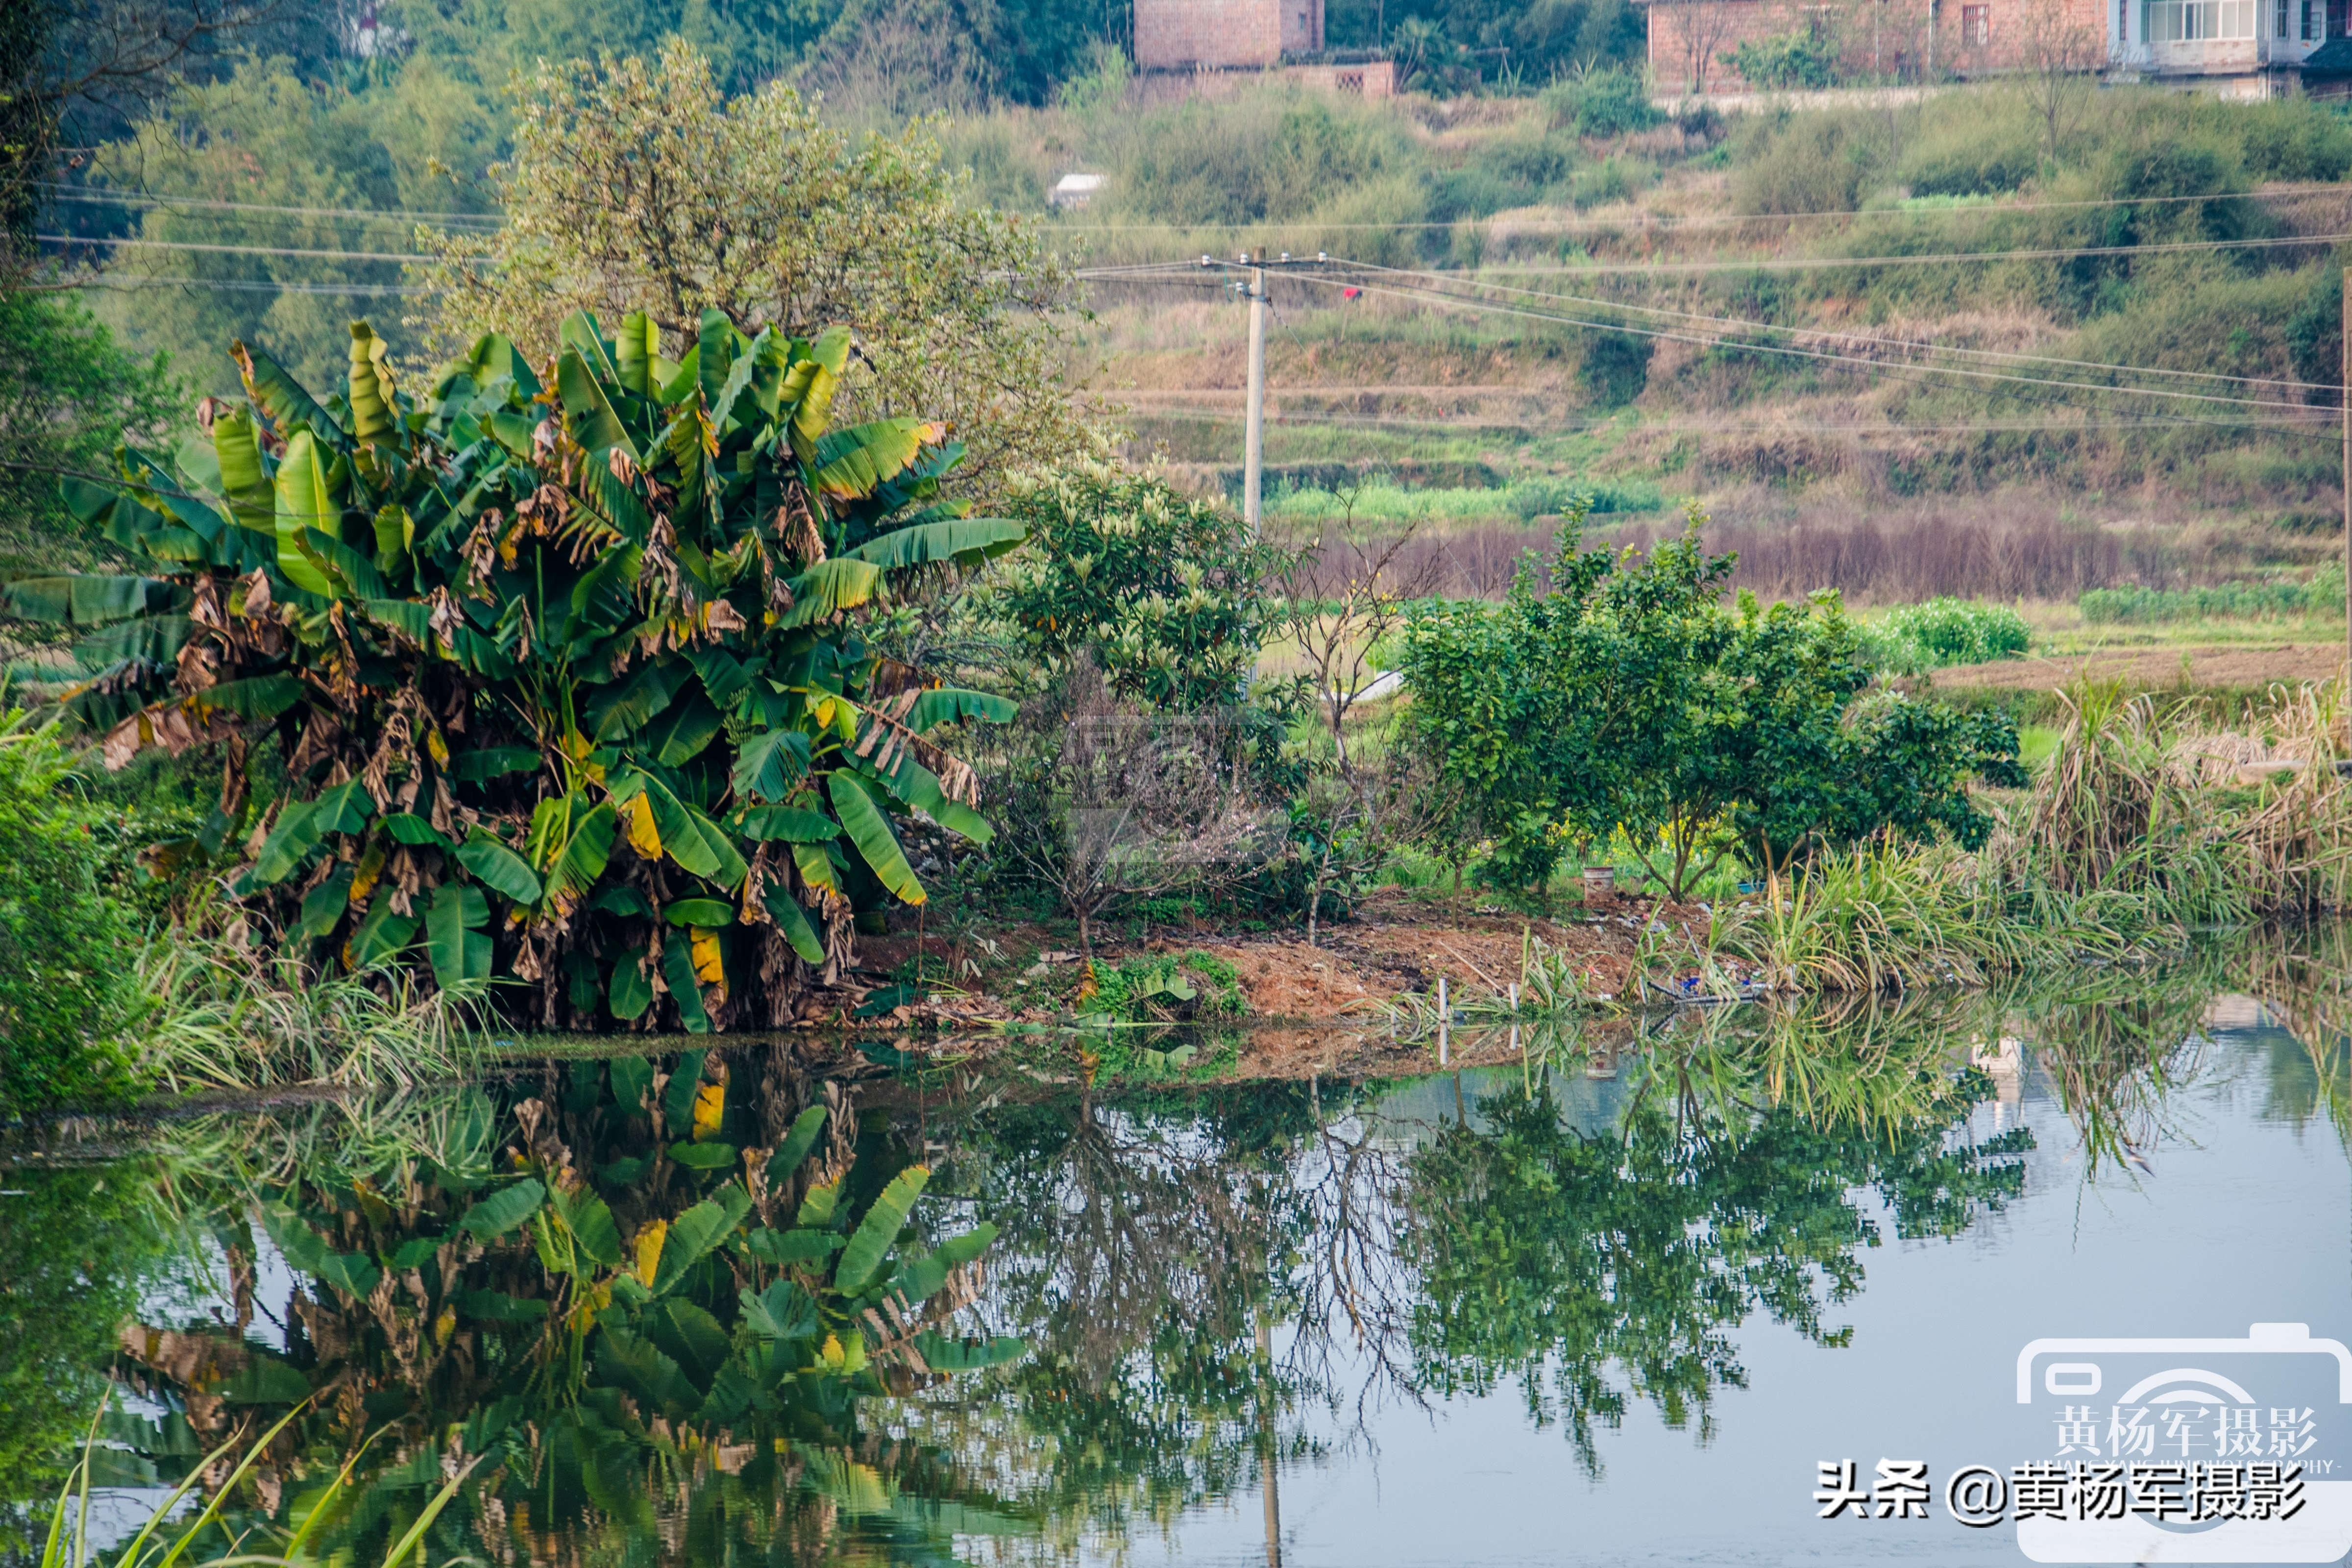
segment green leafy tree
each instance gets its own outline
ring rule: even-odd
[[[1118,694],[1158,709],[1188,711],[1243,705],[1261,649],[1281,611],[1269,582],[1285,553],[1257,540],[1230,509],[1184,496],[1160,479],[1102,466],[1079,465],[1017,483],[1007,499],[1006,512],[1027,531],[1033,546],[1005,563],[986,588],[982,606],[1034,660],[1042,676],[1091,655]]]
[[[972,565],[1019,542],[1022,531],[940,495],[961,452],[933,424],[903,416],[834,430],[829,412],[852,348],[848,334],[746,336],[712,310],[676,363],[648,318],[633,312],[611,338],[584,312],[567,321],[545,382],[505,339],[487,334],[420,395],[396,386],[383,340],[354,322],[345,389],[322,404],[258,350],[237,346],[245,405],[208,407],[210,430],[169,458],[126,445],[119,488],[69,479],[68,500],[140,573],[21,579],[7,589],[15,610],[80,627],[84,682],[65,696],[118,765],[146,746],[222,745],[228,756],[222,798],[201,831],[166,858],[227,856],[229,891],[249,930],[338,966],[413,963],[447,987],[510,972],[536,987],[536,1015],[655,1021],[657,996],[687,1029],[719,1028],[746,1010],[789,1021],[813,971],[830,984],[847,959],[853,909],[925,900],[891,819],[918,809],[945,829],[985,841],[971,771],[925,735],[940,725],[1011,714],[1003,700],[941,688],[868,650],[857,626],[898,583]],[[254,818],[245,751],[257,735],[275,742],[281,790]]]
[[[89,814],[73,786],[71,755],[58,743],[55,726],[31,728],[21,712],[0,712],[0,1115],[18,1115],[68,1102],[101,1100],[122,1095],[133,1086],[122,1037],[135,1023],[140,1010],[122,960],[134,937],[125,912],[98,884]]]
[[[656,58],[540,66],[522,89],[510,158],[495,172],[506,223],[493,235],[442,234],[428,280],[446,289],[431,321],[443,344],[457,349],[485,330],[503,334],[535,356],[554,348],[561,321],[583,308],[610,318],[642,308],[663,331],[691,335],[706,310],[718,310],[740,329],[808,336],[836,323],[855,331],[859,349],[838,393],[845,411],[879,414],[916,407],[944,422],[971,450],[963,483],[1000,486],[1012,469],[1099,450],[1100,441],[1064,382],[1063,324],[1073,281],[1028,222],[972,206],[924,131],[855,141],[822,122],[812,105],[782,82],[730,100],[692,47],[672,39]]]
[[[1767,870],[1821,843],[1845,844],[1890,831],[1918,835],[1946,830],[1970,848],[1982,843],[1990,824],[1968,794],[1970,780],[2016,781],[2016,734],[2004,722],[1906,700],[1856,708],[1873,676],[1861,636],[1832,594],[1766,609],[1744,593],[1734,609],[1720,601],[1734,558],[1702,552],[1694,526],[1643,556],[1575,551],[1579,517],[1565,528],[1549,592],[1538,594],[1530,563],[1503,605],[1433,605],[1409,624],[1400,665],[1414,695],[1407,727],[1494,848],[1480,875],[1500,886],[1539,887],[1555,867],[1564,838],[1600,839],[1621,828],[1645,866],[1677,900],[1735,847]]]
[[[109,454],[126,427],[148,440],[173,428],[182,403],[163,360],[138,361],[72,296],[58,292],[0,289],[0,574],[88,563],[105,543],[80,527],[60,500],[58,481],[64,473],[103,473]]]

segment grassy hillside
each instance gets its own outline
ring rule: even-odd
[[[2352,120],[2306,100],[2241,105],[2148,89],[2088,95],[2053,158],[2033,107],[2000,86],[1953,89],[1908,105],[1737,119],[1666,118],[1603,77],[1531,97],[1364,103],[1278,91],[1133,113],[1106,101],[950,121],[940,134],[988,201],[1033,210],[1096,267],[1095,373],[1131,410],[1135,451],[1161,454],[1202,489],[1235,484],[1246,321],[1221,271],[1135,277],[1136,266],[1256,247],[1370,264],[1277,276],[1269,362],[1276,519],[1344,518],[1375,531],[1418,512],[1464,556],[1506,563],[1571,488],[1590,491],[1627,537],[1656,531],[1696,496],[1767,585],[1799,589],[1824,572],[1862,597],[1970,592],[2069,600],[2086,588],[2304,577],[2336,548],[2339,447],[2331,392],[2336,363],[2341,262],[2330,237],[2343,228],[2339,181],[2352,163]],[[1107,174],[1106,194],[1080,214],[1045,216],[1042,193],[1072,168]]]
[[[2303,582],[2336,546],[2338,251],[2342,178],[2352,163],[2352,119],[2306,100],[2242,105],[2142,88],[2085,93],[2060,137],[2020,94],[1998,85],[1946,89],[1912,103],[1733,118],[1660,112],[1634,75],[1560,68],[1543,90],[1364,101],[1277,89],[1144,109],[1117,50],[1071,43],[1045,85],[925,101],[993,104],[929,122],[972,201],[1026,214],[1096,272],[1080,367],[1124,405],[1131,455],[1160,458],[1202,491],[1236,489],[1246,319],[1224,270],[1181,264],[1253,247],[1335,259],[1276,276],[1268,450],[1277,524],[1382,532],[1418,522],[1458,591],[1491,591],[1580,492],[1604,532],[1633,542],[1673,527],[1696,498],[1754,586],[1775,593],[1833,584],[1867,602],[1958,594],[2073,602],[2086,589]],[[242,334],[292,353],[299,374],[331,381],[341,321],[425,311],[400,262],[422,213],[459,234],[498,224],[482,173],[507,145],[496,73],[528,47],[580,47],[604,22],[542,38],[530,12],[488,31],[459,17],[418,29],[406,57],[338,74],[300,59],[254,60],[183,97],[97,160],[98,184],[173,199],[74,207],[75,221],[182,248],[120,252],[95,308],[131,351],[164,353],[198,389],[228,390],[219,344]],[[826,112],[856,125],[889,125],[902,108],[835,82]],[[1073,169],[1106,174],[1104,194],[1078,213],[1051,212],[1045,192]],[[734,51],[720,74],[745,83],[780,64]],[[824,88],[817,43],[802,39],[792,69]],[[1605,32],[1633,13],[1597,1],[1577,13]]]

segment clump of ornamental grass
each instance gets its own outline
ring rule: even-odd
[[[2065,893],[2119,889],[2158,897],[2185,922],[2218,925],[2345,906],[2352,883],[2352,785],[2336,766],[2343,757],[2341,683],[2308,683],[2293,691],[2274,688],[2271,701],[2235,728],[2215,725],[2209,711],[2192,706],[2161,727],[2148,695],[2126,695],[2117,685],[2080,682],[2062,695],[2067,719],[2018,837],[2012,881],[2039,881]]]
[[[1948,845],[1910,847],[1884,844],[1823,851],[1798,876],[1759,903],[1744,905],[1727,924],[1726,944],[1759,965],[1767,984],[1780,991],[1897,993],[1939,984],[1981,984],[1988,972],[2016,958],[2023,939],[2007,929],[1979,882],[1976,858]]]
[[[150,1026],[141,1046],[142,1067],[158,1086],[173,1092],[315,1085],[403,1089],[424,1081],[462,1079],[477,1072],[486,1052],[487,981],[459,981],[439,989],[422,984],[413,972],[389,961],[347,973],[317,975],[297,957],[182,930],[158,936],[140,951],[134,963],[139,989],[152,1001]]]

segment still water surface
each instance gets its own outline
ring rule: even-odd
[[[2352,1341],[2352,1100],[2341,963],[2275,952],[1843,1014],[1698,1010],[1528,1035],[1523,1062],[1454,1074],[1213,1086],[1171,1068],[1069,1087],[971,1069],[820,1082],[775,1045],[536,1065],[461,1089],[63,1129],[5,1153],[5,1255],[39,1258],[0,1293],[0,1393],[19,1431],[0,1440],[0,1469],[80,1430],[110,1376],[124,1392],[105,1462],[126,1510],[232,1432],[294,1412],[237,1515],[263,1541],[371,1433],[333,1542],[368,1563],[459,1466],[479,1460],[431,1531],[425,1561],[751,1563],[1068,1562],[1352,1564],[2022,1561],[2015,1531],[1927,1520],[1816,1519],[1820,1460],[1922,1459],[1931,1475],[2042,1458],[2011,1396],[2019,1350],[2036,1337],[2241,1336],[2267,1322]],[[2324,1455],[2352,1436],[2351,1406],[2316,1412]],[[929,1180],[894,1242],[892,1200],[919,1164]],[[999,1232],[977,1268],[949,1240],[986,1222]]]

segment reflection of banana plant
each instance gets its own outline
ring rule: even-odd
[[[985,1224],[922,1250],[904,1245],[928,1168],[870,1169],[836,1093],[784,1121],[756,1079],[691,1051],[665,1074],[642,1058],[572,1064],[500,1117],[498,1161],[467,1172],[421,1159],[401,1172],[286,1179],[251,1193],[261,1227],[302,1282],[283,1353],[249,1344],[238,1333],[142,1328],[128,1336],[127,1375],[169,1408],[163,1420],[117,1426],[132,1447],[165,1468],[236,1427],[246,1410],[311,1402],[256,1468],[240,1528],[278,1516],[324,1461],[386,1421],[401,1439],[383,1444],[329,1532],[340,1550],[396,1536],[439,1481],[445,1455],[481,1459],[480,1478],[436,1527],[432,1549],[446,1554],[527,1500],[537,1529],[648,1531],[673,1502],[695,1502],[709,1486],[779,1502],[831,1497],[834,1510],[940,1483],[957,1508],[987,1511],[922,1456],[858,1436],[858,1402],[1007,1360],[1018,1341],[971,1341],[948,1332],[950,1318],[973,1297],[979,1258],[995,1235]],[[251,1280],[252,1242],[225,1229],[232,1268]]]

